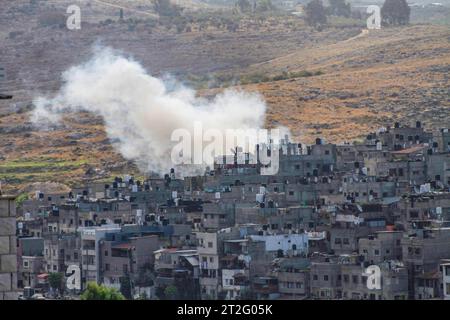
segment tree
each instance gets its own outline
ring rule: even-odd
[[[271,1],[272,0],[259,0],[256,6],[257,11],[262,12],[264,12],[269,11],[274,9],[274,7]]]
[[[166,298],[165,293],[164,287],[160,286],[158,286],[157,288],[156,286],[155,292],[155,296],[159,298],[157,299],[164,300]]]
[[[154,4],[154,8],[156,13],[161,16],[167,16],[171,17],[178,16],[181,14],[181,8],[171,3],[170,0],[156,0]]]
[[[123,296],[127,299],[132,299],[132,294],[131,279],[129,275],[128,274],[124,277],[121,277],[120,280],[120,291]]]
[[[405,25],[409,23],[410,15],[410,8],[405,0],[386,0],[381,9],[382,25]]]
[[[138,300],[148,300],[148,296],[146,292],[144,292],[146,291],[142,292],[139,296]]]
[[[176,286],[170,285],[166,287],[164,291],[164,294],[167,299],[172,300],[176,299],[178,295],[178,290]]]
[[[25,201],[29,199],[29,195],[27,193],[23,193],[21,194],[17,197],[15,201],[17,206],[17,207],[21,207],[24,201]]]
[[[63,282],[64,277],[62,273],[57,273],[57,272],[55,273],[50,273],[48,277],[49,285],[52,289],[62,291],[64,287]]]
[[[344,0],[329,0],[330,7],[328,9],[330,15],[347,17],[347,18],[351,16],[351,8],[350,3],[346,3],[346,1]]]
[[[326,12],[324,8],[321,0],[313,0],[307,4],[305,10],[305,20],[308,25],[317,28],[321,26],[322,25],[326,24],[327,20],[326,16]]]
[[[101,285],[96,284],[98,283],[93,282],[89,282],[87,286],[87,289],[82,293],[81,298],[83,300],[125,300],[125,297],[119,292],[114,288],[109,288],[105,286]]]
[[[252,8],[252,6],[249,0],[237,0],[236,5],[238,9],[239,7],[240,12],[250,12]]]

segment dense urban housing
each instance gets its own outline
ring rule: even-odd
[[[315,145],[303,145],[283,139],[278,146],[280,153],[280,169],[276,175],[260,175],[261,163],[217,164],[202,175],[178,179],[174,168],[162,178],[151,177],[139,180],[128,174],[107,183],[92,183],[74,188],[68,193],[50,193],[39,192],[16,207],[14,198],[3,195],[0,199],[0,299],[18,298],[27,299],[38,296],[77,298],[91,281],[116,289],[129,299],[222,299],[227,300],[250,299],[375,299],[449,299],[450,295],[450,133],[448,129],[425,130],[418,121],[411,126],[398,124],[368,134],[362,143],[334,145],[317,138]],[[78,274],[80,284],[76,287],[72,281]],[[53,280],[60,275],[60,285]]]

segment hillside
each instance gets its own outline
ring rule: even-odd
[[[136,171],[134,165],[115,152],[104,130],[102,120],[88,113],[69,114],[60,125],[48,128],[37,127],[30,122],[31,100],[39,95],[55,92],[61,86],[60,75],[68,67],[86,60],[91,55],[93,44],[110,46],[132,56],[154,75],[172,74],[183,81],[193,76],[230,74],[234,77],[246,77],[256,74],[270,76],[267,82],[242,85],[241,89],[261,92],[268,104],[267,126],[286,125],[297,139],[309,143],[318,135],[332,142],[358,139],[368,131],[400,121],[423,120],[428,127],[448,127],[450,122],[450,91],[449,87],[450,45],[450,31],[445,26],[417,25],[361,33],[361,28],[351,24],[318,32],[305,27],[302,21],[292,16],[269,17],[263,20],[241,19],[237,30],[231,32],[223,25],[211,22],[200,28],[202,22],[192,23],[190,32],[178,32],[163,25],[152,25],[145,20],[103,23],[105,17],[98,17],[93,7],[89,21],[79,32],[71,33],[68,40],[67,30],[41,25],[38,17],[49,11],[44,5],[30,8],[22,0],[23,8],[11,5],[7,10],[15,12],[15,19],[0,12],[0,54],[9,76],[2,88],[15,96],[11,102],[0,101],[0,179],[5,189],[17,189],[37,181],[54,181],[72,185],[89,180],[103,180],[126,171]],[[200,90],[199,95],[211,96],[223,89]],[[282,72],[293,75],[285,80],[271,81]],[[301,76],[306,71],[317,75]]]
[[[421,119],[430,129],[448,127],[450,123],[450,32],[447,27],[412,26],[405,28],[394,28],[368,32],[349,40],[310,49],[301,49],[288,55],[248,67],[248,72],[264,72],[270,74],[275,74],[282,70],[293,72],[301,70],[321,70],[323,75],[304,78],[298,78],[242,87],[246,90],[262,92],[271,107],[268,116],[268,125],[282,124],[290,127],[294,135],[303,140],[311,142],[316,135],[325,137],[329,142],[339,142],[356,139],[370,130],[389,125],[394,121],[410,122]]]

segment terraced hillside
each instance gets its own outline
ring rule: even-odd
[[[133,56],[155,75],[171,73],[183,80],[192,74],[199,76],[228,73],[237,78],[250,80],[240,88],[262,93],[268,104],[267,126],[286,125],[299,140],[310,142],[317,136],[325,137],[328,141],[337,142],[358,139],[369,130],[388,125],[395,121],[414,121],[419,118],[429,127],[450,126],[450,31],[445,26],[417,25],[401,28],[387,28],[374,32],[361,32],[360,26],[350,25],[328,28],[320,32],[305,27],[302,21],[292,17],[269,18],[263,21],[242,20],[239,29],[234,32],[211,25],[201,31],[194,25],[192,31],[179,33],[161,26],[149,27],[148,22],[142,21],[138,23],[121,22],[103,23],[104,16],[95,24],[95,6],[91,12],[90,21],[80,32],[70,33],[61,28],[40,26],[38,17],[46,12],[47,8],[42,6],[34,8],[36,15],[22,12],[21,6],[27,8],[28,1],[16,1],[0,14],[0,63],[6,67],[9,77],[2,87],[15,96],[13,101],[0,101],[0,180],[5,189],[19,189],[37,181],[54,181],[72,185],[88,180],[102,180],[125,171],[136,171],[134,165],[115,152],[104,130],[102,120],[88,113],[69,114],[60,125],[53,127],[37,127],[30,122],[31,100],[39,94],[55,92],[59,87],[61,71],[89,57],[93,44],[99,43],[113,47]],[[200,95],[210,96],[222,89],[201,90]],[[14,18],[4,13],[9,10],[14,11]]]

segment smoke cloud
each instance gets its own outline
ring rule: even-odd
[[[62,74],[63,84],[56,96],[36,98],[34,102],[35,108],[32,114],[32,121],[40,124],[57,123],[65,112],[88,111],[103,118],[108,137],[117,143],[112,144],[126,159],[134,161],[143,172],[165,173],[173,166],[169,154],[176,142],[171,141],[171,135],[174,130],[182,128],[193,130],[194,122],[201,122],[204,130],[215,129],[224,132],[228,129],[259,129],[264,125],[266,106],[260,95],[234,90],[227,90],[210,100],[196,97],[196,92],[179,84],[174,85],[172,80],[168,82],[151,76],[139,63],[112,50],[103,48],[95,50],[93,57],[85,63],[71,68]]]

